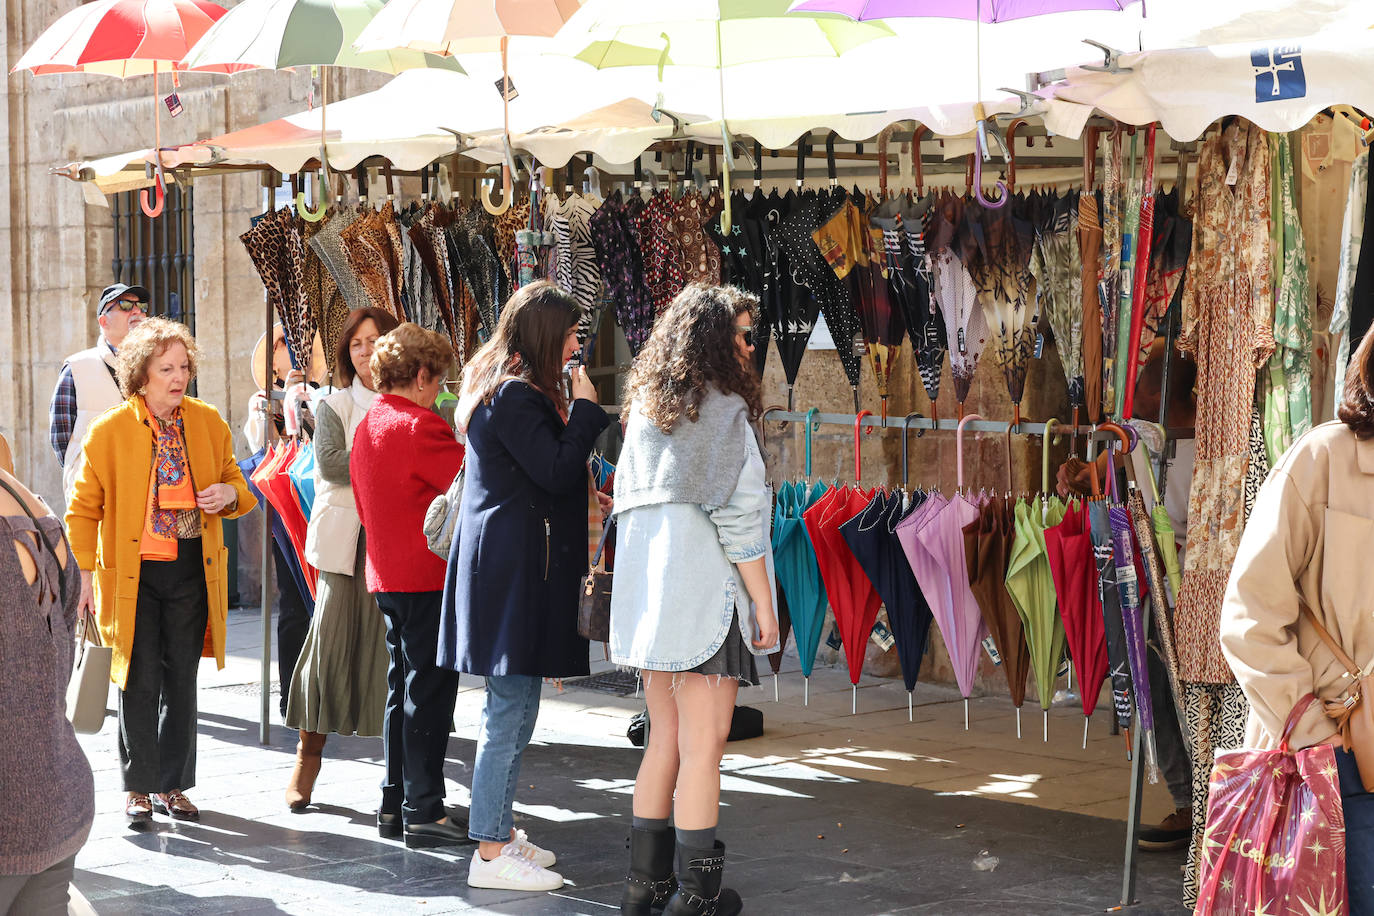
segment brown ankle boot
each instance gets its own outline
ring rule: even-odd
[[[287,805],[293,811],[300,811],[309,806],[314,785],[321,766],[321,755],[326,739],[326,735],[300,730],[296,761],[285,795]]]

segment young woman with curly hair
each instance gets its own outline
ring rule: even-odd
[[[666,900],[668,916],[705,913],[733,916],[743,908],[737,892],[721,888],[724,845],[715,838],[720,792],[720,764],[740,684],[758,684],[754,657],[775,650],[778,636],[768,523],[771,502],[762,459],[751,424],[761,413],[759,384],[752,367],[755,298],[736,289],[695,284],[684,289],[658,318],[650,341],[637,358],[628,383],[629,417],[616,477],[617,571],[611,614],[611,651],[616,664],[642,670],[651,724],[649,742],[638,773],[634,794],[630,869],[622,902],[622,913],[646,914]],[[669,828],[669,814],[675,814],[676,832]]]

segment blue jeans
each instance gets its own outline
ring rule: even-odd
[[[1346,832],[1346,865],[1349,894],[1349,913],[1353,916],[1374,916],[1374,794],[1364,790],[1354,756],[1337,748],[1335,755],[1337,761]]]
[[[471,790],[472,798],[469,815],[469,838],[480,841],[505,843],[509,840],[513,826],[513,803],[523,752],[532,736],[539,709],[542,681],[539,676],[505,675],[486,677],[486,700],[479,729]]]

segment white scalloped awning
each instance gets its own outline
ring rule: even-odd
[[[1069,68],[1064,81],[1051,87],[1056,102],[1095,108],[1103,114],[1131,124],[1159,122],[1169,136],[1181,141],[1194,140],[1219,118],[1230,115],[1242,116],[1268,131],[1285,132],[1303,127],[1316,113],[1334,104],[1351,105],[1366,111],[1374,110],[1374,32],[1366,28],[1279,42],[1232,44],[1124,54],[1120,63],[1133,71],[1112,74]]]

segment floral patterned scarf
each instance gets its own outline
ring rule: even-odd
[[[143,407],[153,417],[156,431],[155,452],[150,479],[145,522],[140,544],[140,557],[149,560],[170,561],[177,559],[177,510],[196,509],[195,491],[190,477],[184,437],[184,425],[180,408],[175,409],[171,419],[165,422],[158,420],[148,408],[145,400]]]

